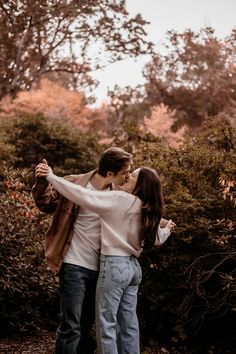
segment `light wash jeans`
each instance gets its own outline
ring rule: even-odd
[[[139,333],[139,325],[136,311],[138,287],[141,281],[142,275],[140,266],[137,258],[130,256],[104,256],[102,255],[100,259],[100,269],[96,293],[96,326],[97,342],[99,354],[140,354]]]
[[[61,267],[59,275],[60,285],[60,314],[61,322],[57,330],[55,354],[93,354],[96,346],[96,344],[90,334],[94,322],[95,314],[95,292],[98,274],[98,272],[86,268],[71,264],[64,263]]]

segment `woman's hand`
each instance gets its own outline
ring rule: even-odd
[[[174,229],[176,226],[176,224],[170,219],[167,224],[166,227],[170,229],[170,231],[174,230]]]
[[[52,172],[52,171],[51,167],[50,167],[45,159],[43,159],[42,163],[40,163],[36,166],[35,170],[35,174],[36,178],[43,177],[47,177],[50,172]]]

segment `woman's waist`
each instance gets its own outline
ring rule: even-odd
[[[102,245],[101,250],[101,256],[128,257],[136,257],[136,258],[140,256],[142,249],[140,248],[136,248],[132,246],[127,244],[127,247],[123,247],[107,245]]]

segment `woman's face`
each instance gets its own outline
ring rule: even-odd
[[[135,169],[132,173],[130,173],[128,182],[125,183],[126,190],[130,192],[131,194],[134,191],[137,181],[140,169],[141,168],[139,168]]]

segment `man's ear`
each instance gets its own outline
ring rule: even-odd
[[[115,174],[111,171],[108,171],[107,173],[107,177],[113,177],[114,175]]]

